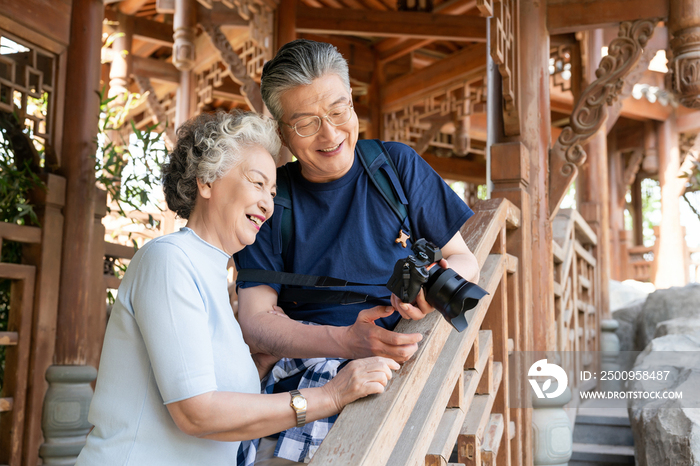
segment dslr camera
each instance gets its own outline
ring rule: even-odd
[[[446,320],[459,332],[463,331],[468,325],[465,312],[475,307],[479,300],[488,293],[477,285],[466,280],[451,269],[444,269],[437,264],[442,258],[441,249],[424,239],[419,239],[411,247],[413,254],[404,259],[400,259],[395,265],[393,272],[386,286],[394,294],[405,303],[413,303],[423,287],[426,301],[441,313]]]

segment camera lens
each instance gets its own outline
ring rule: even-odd
[[[444,269],[436,265],[429,270],[430,277],[424,286],[426,299],[429,304],[436,308],[455,329],[460,332],[468,326],[464,313],[475,307],[478,302],[487,292],[475,284],[464,279],[452,269]]]

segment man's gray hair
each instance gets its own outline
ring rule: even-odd
[[[277,53],[275,57],[264,65],[261,80],[261,92],[263,100],[274,118],[281,122],[283,115],[280,99],[282,93],[300,85],[309,85],[316,79],[329,74],[335,74],[340,77],[349,93],[350,89],[349,72],[347,62],[336,48],[331,44],[312,41],[304,39],[298,39],[284,45]]]
[[[206,183],[211,183],[221,178],[246,158],[246,149],[261,147],[270,153],[276,161],[281,144],[277,131],[277,125],[274,120],[251,112],[236,111],[229,113],[220,111],[212,114],[203,113],[187,121],[177,131],[178,140],[175,147],[168,157],[168,161],[162,167],[162,179],[166,202],[169,208],[182,218],[188,219],[195,205],[198,192],[197,180]]]

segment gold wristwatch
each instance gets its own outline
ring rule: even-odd
[[[300,391],[295,389],[290,391],[291,399],[290,407],[296,412],[297,422],[297,427],[301,427],[305,425],[306,421],[307,401]]]

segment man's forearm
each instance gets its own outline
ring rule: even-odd
[[[343,333],[347,327],[336,327],[321,325],[306,325],[293,320],[266,313],[259,313],[249,317],[247,322],[242,327],[245,339],[253,353],[264,353],[279,357],[294,358],[333,357],[348,358],[347,348],[343,348]]]
[[[448,262],[450,267],[467,280],[474,283],[478,282],[480,274],[478,264],[474,255],[470,253],[468,254],[454,254],[445,258]]]

